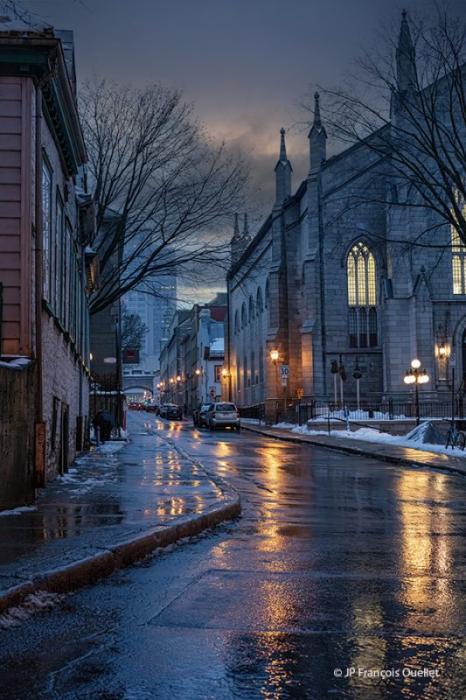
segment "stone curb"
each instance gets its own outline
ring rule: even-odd
[[[305,437],[305,438],[298,435],[287,435],[275,433],[252,426],[242,424],[243,428],[252,432],[266,436],[271,438],[288,442],[306,444],[369,458],[373,458],[391,463],[412,467],[424,467],[444,471],[458,475],[466,476],[466,470],[447,464],[424,462],[420,462],[404,457],[382,453],[375,451],[363,450],[358,447],[349,445],[333,444],[321,441],[317,438]]]
[[[158,526],[135,537],[110,547],[100,552],[62,567],[47,571],[11,588],[0,594],[0,614],[12,606],[18,606],[28,595],[42,591],[57,593],[65,593],[96,582],[108,576],[117,570],[128,566],[145,557],[156,549],[166,547],[184,538],[194,536],[227,520],[231,520],[240,515],[241,507],[239,496],[235,494],[229,501],[220,507],[215,507],[198,517],[181,519],[172,525]]]
[[[210,479],[220,488],[228,501],[220,506],[213,506],[203,514],[194,517],[186,516],[169,525],[157,526],[125,541],[116,544],[104,549],[100,552],[67,565],[46,571],[0,593],[0,614],[10,608],[21,604],[26,596],[41,591],[53,593],[66,593],[96,582],[108,576],[117,570],[124,568],[144,558],[158,548],[164,548],[184,538],[194,536],[223,522],[238,517],[241,512],[240,494],[221,477],[211,475],[202,465],[183,450],[173,445],[181,454],[203,470]]]

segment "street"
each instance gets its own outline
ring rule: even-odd
[[[208,469],[228,480],[241,494],[243,516],[114,575],[99,584],[58,599],[50,609],[27,616],[21,624],[0,631],[0,698],[11,700],[27,698],[87,698],[107,700],[202,700],[304,698],[433,699],[466,697],[465,598],[466,557],[463,538],[466,525],[463,479],[429,470],[405,468],[304,445],[295,445],[248,433],[196,431],[188,422],[170,424],[144,412],[130,415],[129,432],[161,432],[162,436],[192,455]]]

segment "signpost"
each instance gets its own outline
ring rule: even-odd
[[[281,386],[286,387],[288,382],[289,372],[289,366],[286,364],[281,364],[280,366],[280,370]]]

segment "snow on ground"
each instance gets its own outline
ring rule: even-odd
[[[372,428],[361,428],[355,431],[339,430],[330,430],[330,436],[335,437],[356,440],[361,440],[374,443],[383,444],[390,444],[420,450],[466,458],[466,452],[458,448],[447,448],[443,445],[422,442],[422,425],[418,428],[414,428],[411,432],[406,435],[393,435],[381,432]],[[294,433],[306,435],[324,435],[329,436],[328,431],[308,429],[307,425],[297,426],[293,424],[281,422],[272,427],[289,430]]]
[[[121,440],[119,441],[112,441],[103,443],[99,445],[96,449],[99,453],[111,454],[115,453],[119,451],[127,444],[126,441]]]
[[[11,608],[0,616],[0,629],[7,629],[11,627],[16,627],[32,616],[35,612],[44,612],[49,611],[64,599],[64,595],[60,594],[50,593],[46,591],[39,591],[25,597],[20,606]]]
[[[344,409],[331,410],[327,408],[318,409],[319,415],[310,420],[318,422],[329,418],[334,419],[346,420],[347,416],[351,420],[401,420],[406,418],[404,414],[391,415],[387,412],[362,410],[363,409],[351,410],[346,413]]]
[[[22,506],[12,509],[4,510],[0,510],[0,516],[20,515],[23,513],[27,512],[36,511],[37,510],[37,506]]]

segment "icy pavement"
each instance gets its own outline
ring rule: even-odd
[[[34,508],[4,511],[0,520],[0,593],[38,574],[82,559],[120,542],[126,541],[151,528],[172,524],[178,519],[200,515],[215,504],[220,504],[226,499],[222,488],[209,477],[200,465],[193,462],[186,453],[181,454],[172,443],[147,424],[139,424],[128,445],[121,443],[107,444],[78,458],[68,472],[51,483],[42,491]]]

